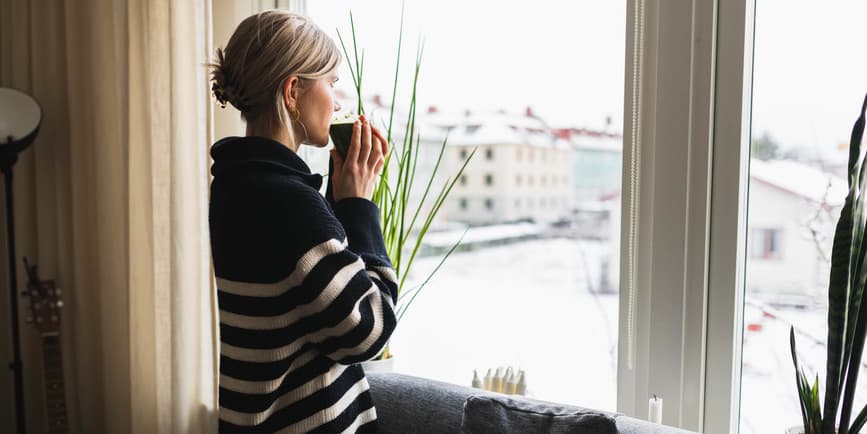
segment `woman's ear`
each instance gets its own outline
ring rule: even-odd
[[[299,90],[300,79],[296,76],[291,76],[285,80],[283,87],[283,95],[284,103],[289,107],[296,107],[298,98]]]

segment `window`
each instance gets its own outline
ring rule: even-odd
[[[737,433],[737,406],[740,394],[740,315],[737,303],[743,284],[746,244],[744,200],[746,194],[744,147],[748,130],[749,94],[752,51],[752,0],[683,3],[639,1],[628,2],[625,101],[622,165],[627,176],[622,177],[623,218],[620,302],[626,314],[621,321],[618,372],[618,411],[647,420],[650,393],[666,399],[662,422],[702,433]],[[590,179],[621,184],[615,178],[578,176],[571,183],[578,188]],[[582,164],[580,147],[576,149],[575,166]],[[580,208],[581,194],[575,194],[575,206]],[[752,406],[768,408],[767,401]],[[603,145],[593,150],[610,150]]]
[[[751,227],[780,227],[784,257],[796,251],[790,240],[811,240],[813,235],[786,224],[753,220],[756,188],[747,146],[769,131],[772,140],[783,148],[798,140],[822,154],[835,144],[822,139],[824,126],[815,120],[798,121],[787,115],[793,125],[815,128],[816,134],[785,138],[768,127],[775,107],[801,104],[801,114],[838,113],[843,125],[832,129],[849,133],[851,100],[844,103],[836,86],[814,86],[832,74],[837,85],[852,90],[852,76],[866,69],[856,54],[841,62],[839,52],[859,53],[860,35],[844,34],[862,28],[855,20],[864,15],[863,5],[849,1],[813,7],[811,17],[779,0],[740,0],[686,3],[637,1],[621,4],[584,6],[580,12],[544,9],[549,5],[503,4],[504,13],[539,9],[540,16],[590,17],[603,28],[591,37],[555,34],[541,40],[566,40],[575,51],[598,46],[593,66],[620,81],[618,89],[608,89],[604,101],[627,100],[627,106],[605,111],[624,119],[606,123],[615,131],[625,124],[620,150],[577,158],[568,198],[578,208],[597,188],[620,200],[620,167],[642,170],[622,184],[623,207],[612,222],[618,228],[621,210],[624,220],[623,239],[635,235],[635,250],[616,251],[608,268],[622,271],[623,281],[614,283],[620,298],[600,309],[613,317],[615,338],[584,351],[581,356],[596,357],[597,347],[610,345],[617,372],[590,387],[580,382],[535,379],[536,396],[614,411],[609,384],[618,383],[616,411],[646,420],[648,393],[658,393],[665,398],[664,423],[696,431],[718,433],[781,432],[780,427],[800,419],[791,391],[789,355],[763,351],[780,340],[769,335],[771,322],[752,327],[765,315],[751,307],[757,293],[748,288],[758,283],[756,265],[779,265],[780,261],[752,261]],[[556,362],[540,362],[517,344],[509,355],[489,343],[489,337],[466,333],[463,340],[447,330],[426,334],[422,324],[434,323],[423,299],[446,303],[456,291],[501,277],[475,265],[507,256],[494,247],[470,252],[455,252],[397,330],[392,347],[400,353],[399,370],[466,385],[468,370],[499,362],[512,354],[537,372],[564,372]],[[308,12],[324,30],[347,26],[349,2],[338,0],[326,3],[309,2]],[[363,47],[391,46],[396,31],[376,33],[377,16],[365,17],[360,9],[355,12]],[[550,360],[566,359],[563,354],[549,354],[549,348],[558,349],[563,335],[588,328],[582,323],[565,325],[537,324],[534,332],[556,330],[538,353]],[[461,9],[460,23],[471,29],[486,15],[482,7],[435,2],[444,15]],[[490,95],[469,95],[474,90],[455,86],[452,95],[435,89],[422,98],[442,101],[484,101],[495,104]],[[407,14],[434,23],[438,11],[417,0],[407,1]],[[444,347],[480,356],[473,367],[463,359],[434,363]],[[782,97],[765,92],[773,76],[799,81]],[[562,85],[563,94],[584,82],[602,85],[605,81],[576,69],[575,80]],[[833,74],[794,66],[766,69],[775,56],[785,62],[811,62],[811,67],[832,69]],[[482,47],[465,43],[442,51],[459,55],[465,48],[467,64]],[[557,95],[577,109],[597,106],[584,99]],[[828,104],[806,103],[825,91],[837,101]],[[804,323],[817,324],[815,312],[794,312]],[[475,270],[458,282],[449,266]],[[568,310],[586,300],[561,303],[563,317],[578,316]],[[498,312],[510,313],[508,296],[496,298]],[[413,271],[422,275],[433,260],[421,257]],[[545,96],[544,91],[506,103],[512,106]],[[604,58],[606,53],[621,57],[626,46],[626,75],[621,77],[622,59]],[[587,243],[570,245],[574,258],[587,251]],[[768,373],[766,359],[779,359],[779,372]],[[390,76],[394,71],[375,71],[369,66],[368,77]],[[509,327],[512,323],[491,315],[491,325]],[[526,37],[510,45],[505,38],[493,38],[504,46],[521,47]],[[439,44],[443,37],[426,29],[424,37]],[[553,282],[560,271],[540,263]],[[462,135],[464,125],[448,125],[445,130]],[[425,65],[449,63],[426,55]],[[602,119],[597,114],[571,116],[575,119]],[[516,342],[530,341],[521,335],[530,331],[516,330]],[[588,389],[594,392],[568,394],[564,389]],[[755,82],[751,78],[755,30]],[[620,304],[634,315],[618,317]],[[536,195],[527,197],[525,210],[532,208]],[[565,23],[552,29],[588,27]],[[466,199],[452,195],[449,201],[466,204]],[[351,84],[344,67],[341,85]],[[816,32],[796,32],[792,28],[816,28]],[[822,30],[824,23],[835,23],[833,31]],[[424,77],[442,76],[425,68]],[[477,87],[506,88],[493,82]],[[822,350],[804,348],[805,356]],[[633,193],[638,185],[650,194]],[[462,223],[452,213],[447,222]],[[762,340],[751,328],[765,331]],[[461,306],[477,315],[475,306]],[[387,95],[390,89],[370,89]],[[743,209],[750,200],[750,217]]]
[[[749,194],[747,200],[747,242],[743,308],[740,412],[739,431],[744,434],[778,432],[800,423],[801,416],[794,381],[794,368],[789,346],[789,329],[793,326],[800,363],[811,382],[818,374],[822,399],[825,389],[828,286],[831,250],[836,222],[847,191],[847,163],[849,138],[865,92],[863,72],[867,65],[863,56],[852,57],[852,53],[862,51],[862,19],[867,13],[867,5],[860,1],[831,2],[820,7],[777,1],[756,1],[754,56],[749,146]],[[851,422],[867,401],[867,369],[861,366]],[[797,86],[803,89],[798,97],[783,104],[785,94]],[[814,31],[803,33],[796,23],[810,25]]]
[[[460,185],[465,186],[467,185],[467,175],[463,174],[462,174],[460,178]]]
[[[497,189],[452,191],[436,221],[437,239],[460,238],[466,229],[465,248],[456,249],[428,283],[400,323],[390,343],[399,372],[468,385],[476,368],[483,377],[487,368],[511,365],[524,370],[536,398],[616,412],[619,311],[619,269],[618,265],[620,248],[613,235],[606,241],[592,238],[544,237],[555,215],[550,204],[540,210],[535,201],[551,202],[553,181],[539,187],[539,176],[552,177],[567,170],[581,176],[573,164],[546,156],[545,167],[525,167],[540,157],[533,148],[557,137],[541,132],[526,134],[528,128],[546,132],[545,125],[584,128],[609,115],[622,119],[624,50],[627,2],[496,2],[498,20],[490,20],[491,3],[445,0],[436,3],[407,0],[405,22],[422,24],[405,28],[402,58],[412,60],[413,44],[407,43],[420,35],[432,49],[424,51],[418,96],[421,106],[436,105],[440,116],[419,109],[416,120],[422,125],[454,124],[448,142],[452,157],[443,160],[442,178],[432,185],[432,196],[476,145],[480,145],[465,175],[477,180],[469,188],[493,186],[495,172],[500,178]],[[365,62],[367,95],[381,94],[383,102],[391,100],[396,38],[399,22],[400,4],[395,8],[353,8],[359,48],[386,62]],[[505,49],[529,64],[542,64],[570,79],[537,83],[525,90],[505,92],[521,75],[510,65],[510,56],[478,56],[479,50],[494,53]],[[348,1],[336,0],[327,4],[308,1],[308,14],[337,41],[335,29],[339,28],[345,41],[349,34]],[[420,284],[440,261],[432,236],[414,261],[405,288]],[[422,129],[422,139],[430,147],[419,154],[419,166],[435,162],[439,135],[446,136],[442,128]],[[394,120],[407,119],[409,95],[400,91],[412,77],[402,73],[395,105],[398,110]],[[544,42],[567,39],[570,49],[593,57],[593,69],[572,56],[559,56],[561,48]],[[509,177],[534,187],[510,208]],[[455,61],[484,78],[484,82],[453,79]],[[485,41],[466,40],[453,30],[477,27],[484,22]],[[527,301],[525,289],[536,284],[539,275],[546,276],[545,296]],[[339,87],[354,95],[347,60],[341,64]],[[476,324],[482,321],[488,330],[502,330],[511,344],[502,345]],[[457,294],[472,292],[486,304],[453,303]],[[442,318],[441,305],[451,305],[449,325],[433,328],[429,326]],[[532,105],[534,117],[508,108]],[[621,166],[611,165],[608,175],[620,179]],[[598,206],[620,208],[619,198]],[[512,23],[520,21],[527,32],[515,32]],[[494,108],[505,107],[509,115],[497,115]],[[619,221],[610,220],[610,229],[620,228]],[[608,290],[599,290],[605,281],[612,282]],[[570,370],[594,375],[568,375]],[[424,184],[411,193],[422,195]],[[446,354],[465,354],[473,357],[451,357]],[[505,146],[496,156],[494,146]],[[352,107],[353,103],[341,101],[343,107]],[[383,18],[383,12],[399,20]],[[481,126],[473,132],[468,124]],[[399,147],[403,140],[393,134]],[[587,194],[602,194],[602,188]],[[580,341],[580,346],[562,344]],[[535,19],[524,20],[529,12]],[[415,179],[425,179],[423,171]]]
[[[780,244],[782,238],[780,229],[768,229],[752,228],[752,238],[751,242],[752,248],[752,259],[770,259],[777,260],[782,259],[782,254]]]
[[[516,175],[516,185],[519,186],[522,184],[522,176],[520,175]]]

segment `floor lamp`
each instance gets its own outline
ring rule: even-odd
[[[38,103],[28,94],[12,88],[0,88],[0,169],[3,173],[5,188],[8,256],[11,300],[11,315],[13,346],[13,359],[8,367],[13,371],[15,396],[17,433],[22,434],[26,432],[23,390],[23,383],[18,316],[17,289],[17,280],[15,262],[14,221],[12,178],[12,167],[18,159],[18,154],[33,142],[38,132],[42,117],[42,111]]]

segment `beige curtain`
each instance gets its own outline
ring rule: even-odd
[[[23,153],[14,170],[19,291],[25,287],[22,255],[38,265],[43,279],[55,278],[64,291],[63,329],[64,363],[71,431],[77,433],[215,433],[216,371],[214,305],[207,226],[208,146],[212,141],[212,113],[203,63],[212,51],[210,0],[65,0],[3,0],[0,5],[0,85],[20,89],[36,97],[43,109],[43,121],[37,141]],[[34,328],[22,323],[28,433],[46,432],[40,339]],[[4,239],[0,304],[0,343],[3,366],[10,359],[9,298]],[[0,431],[10,430],[14,419],[11,376],[0,377]],[[28,302],[20,300],[21,315],[26,315]]]

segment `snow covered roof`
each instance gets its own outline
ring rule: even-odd
[[[622,149],[622,139],[620,134],[607,131],[575,127],[553,128],[541,118],[535,115],[529,106],[523,113],[515,113],[502,110],[483,112],[466,111],[462,112],[446,111],[435,107],[419,110],[416,116],[416,131],[421,134],[423,141],[441,142],[448,135],[449,144],[457,146],[486,145],[523,145],[543,147],[588,149],[618,151]],[[389,102],[382,97],[376,95],[364,99],[369,117],[380,123],[387,123],[389,114]],[[393,134],[397,137],[404,134],[407,113],[399,107],[394,114]],[[337,99],[346,111],[354,111],[354,96],[341,91],[337,93]]]
[[[604,151],[621,152],[623,148],[622,143],[622,137],[600,136],[594,137],[573,137],[572,142],[579,149]]]
[[[839,177],[822,171],[815,167],[788,160],[777,160],[765,161],[753,158],[750,164],[751,181],[760,181],[801,197],[817,202],[823,202],[827,191],[827,202],[831,205],[842,205],[848,192],[848,184],[846,180]]]
[[[460,115],[445,113],[440,111],[419,115],[423,138],[434,141],[440,141],[448,134],[449,144],[457,146],[480,145],[524,145],[546,147],[566,148],[570,145],[569,141],[559,137],[551,130],[543,120],[529,114],[519,115],[502,111],[483,113],[467,113]]]
[[[464,236],[464,230],[451,230],[440,232],[427,233],[424,239],[424,243],[431,246],[444,248],[452,246],[460,240],[463,234],[462,244],[468,244],[507,239],[540,234],[543,230],[543,225],[526,222],[505,224],[485,226],[467,228]]]

